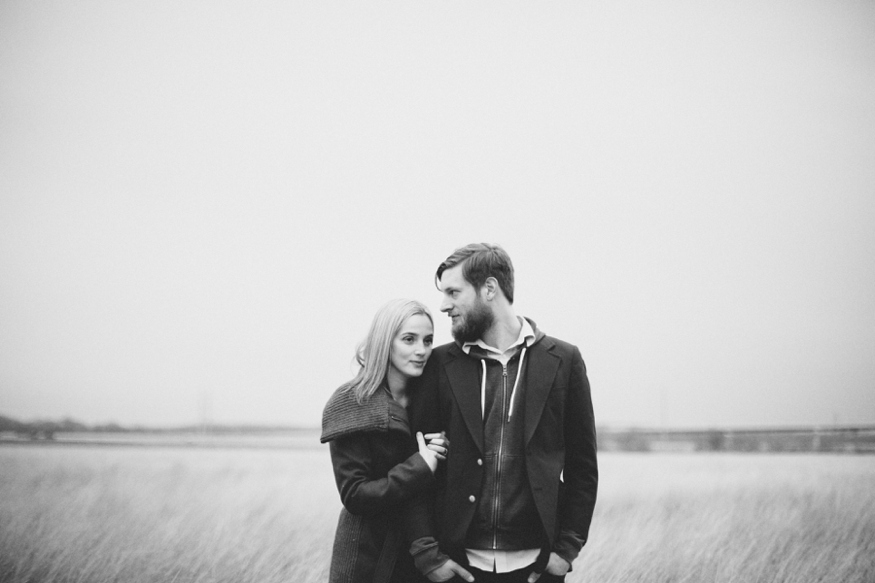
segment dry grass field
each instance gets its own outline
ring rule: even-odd
[[[0,582],[246,583],[325,582],[332,538],[339,505],[325,448],[279,449],[218,449],[163,447],[115,447],[56,445],[0,445]],[[569,577],[569,582],[847,582],[875,582],[875,456],[722,454],[601,454],[601,489],[590,541]]]

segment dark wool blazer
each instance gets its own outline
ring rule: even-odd
[[[577,347],[538,332],[538,341],[526,350],[524,371],[524,417],[526,479],[533,495],[542,527],[542,550],[538,566],[546,563],[551,550],[570,562],[576,558],[586,541],[595,505],[598,479],[595,425],[589,384],[584,363]],[[413,430],[426,432],[446,430],[451,445],[445,468],[438,471],[438,491],[432,524],[424,518],[427,514],[423,506],[409,516],[418,523],[408,534],[411,542],[417,566],[425,572],[441,564],[435,546],[427,543],[429,537],[436,537],[441,549],[461,564],[468,564],[464,550],[466,535],[473,519],[484,476],[484,442],[480,400],[480,361],[465,354],[458,344],[452,343],[435,349],[428,363],[414,401],[409,407]]]

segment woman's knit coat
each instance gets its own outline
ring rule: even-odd
[[[343,504],[335,537],[330,570],[329,583],[387,583],[391,581],[422,581],[413,564],[401,532],[400,513],[406,502],[433,485],[433,474],[420,454],[409,425],[406,410],[392,399],[387,389],[380,389],[365,403],[359,405],[352,392],[341,387],[330,398],[323,412],[321,442],[329,444],[336,483]]]

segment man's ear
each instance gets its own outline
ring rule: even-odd
[[[486,301],[494,300],[497,295],[500,288],[497,281],[495,277],[488,277],[484,284]]]

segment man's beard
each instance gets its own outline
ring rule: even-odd
[[[473,342],[483,337],[485,333],[492,325],[494,321],[494,314],[486,305],[483,301],[478,298],[475,304],[464,316],[461,325],[451,328],[452,336],[460,343]]]

